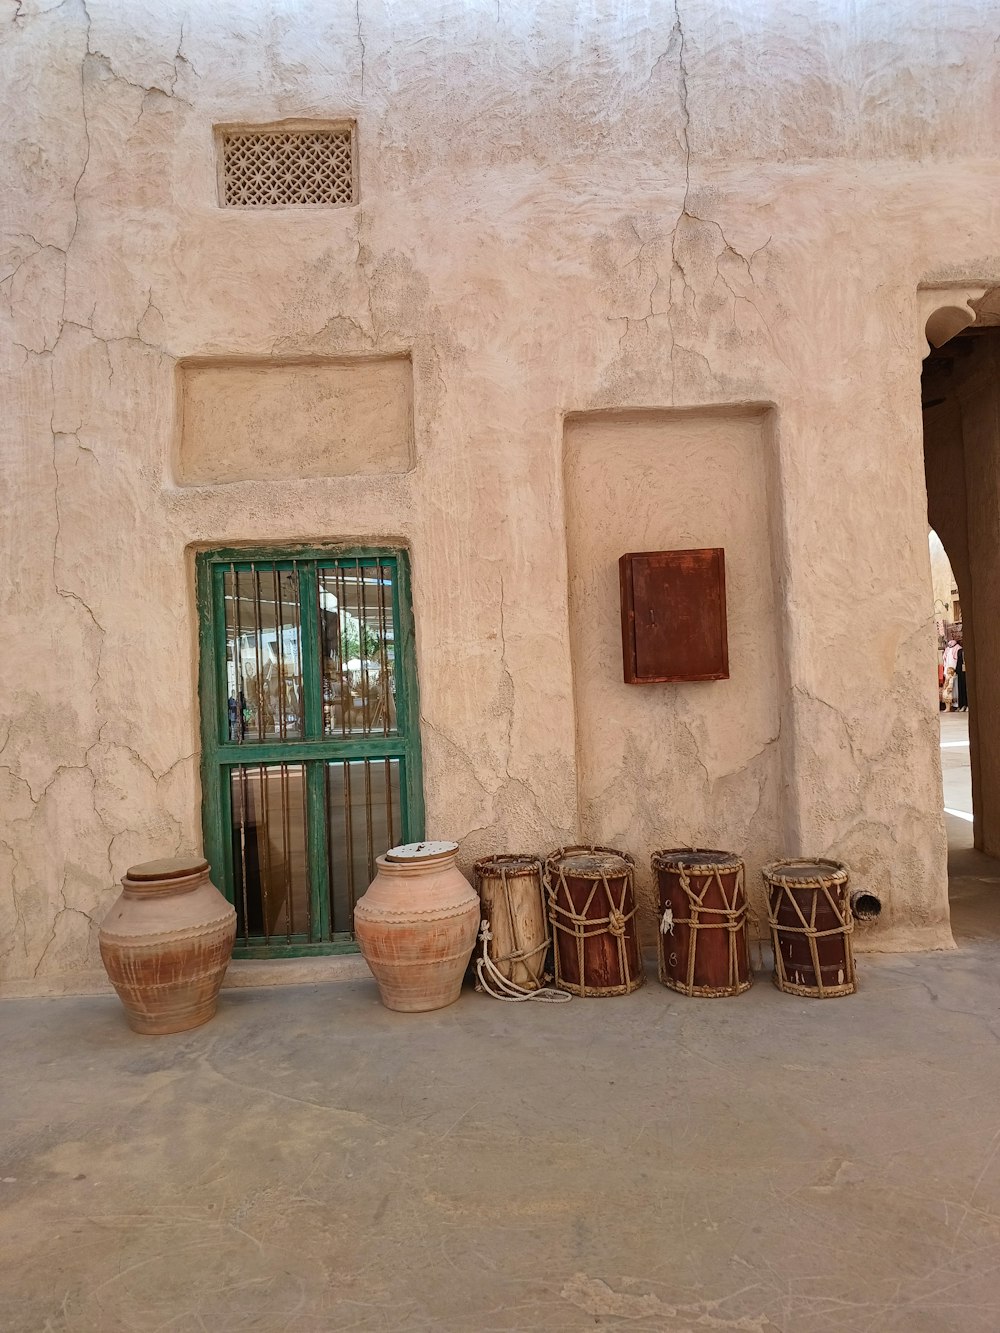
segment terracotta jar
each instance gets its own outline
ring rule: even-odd
[[[392,1010],[410,1012],[439,1009],[457,1001],[481,923],[479,898],[456,865],[457,843],[427,842],[396,847],[377,859],[378,874],[355,907],[354,930],[362,952],[377,981],[383,1003]]]
[[[236,912],[210,880],[208,863],[200,858],[167,858],[131,867],[123,880],[123,891],[101,925],[99,936],[101,956],[110,979],[124,1006],[129,1025],[139,1033],[155,1035],[186,1031],[207,1022],[215,1013],[219,990],[231,956],[236,930]]]

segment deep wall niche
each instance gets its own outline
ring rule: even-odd
[[[570,636],[573,669],[580,828],[586,839],[631,850],[638,862],[640,891],[650,894],[648,853],[663,846],[694,845],[729,849],[746,857],[750,890],[755,890],[758,867],[777,850],[780,841],[779,680],[779,622],[772,543],[773,444],[768,406],[578,414],[565,420],[564,453]],[[624,552],[724,547],[729,631],[729,680],[632,686],[623,682],[618,560]]]

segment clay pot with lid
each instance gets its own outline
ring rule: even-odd
[[[231,956],[236,932],[236,911],[211,882],[208,862],[201,858],[160,859],[131,867],[122,881],[123,891],[104,920],[99,931],[100,950],[106,971],[125,1008],[128,1024],[138,1033],[157,1035],[186,1031],[207,1022],[215,1013],[220,986]]]
[[[480,900],[456,865],[457,844],[449,842],[425,842],[397,847],[377,858],[378,874],[355,907],[354,930],[362,953],[375,977],[384,1005],[393,1010],[411,1012],[434,1010],[451,1004],[459,998],[463,980],[477,937],[480,921]]]

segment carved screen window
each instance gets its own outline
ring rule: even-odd
[[[308,208],[350,206],[357,201],[357,181],[354,125],[347,123],[320,126],[285,122],[279,125],[255,126],[222,126],[217,128],[220,202],[226,207],[250,209],[265,208]]]

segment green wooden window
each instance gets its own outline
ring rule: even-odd
[[[238,912],[237,956],[268,957],[353,950],[353,907],[375,873],[375,858],[394,844],[424,837],[413,626],[406,552],[391,550],[233,550],[208,551],[197,556],[204,837],[214,877]]]

